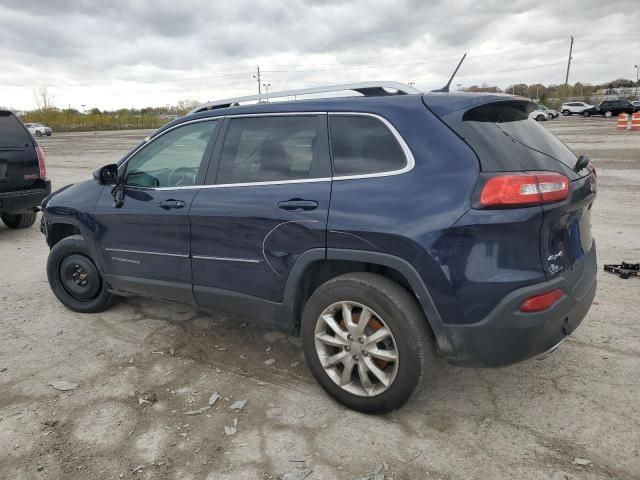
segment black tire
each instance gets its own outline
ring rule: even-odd
[[[590,112],[586,111],[585,111],[581,114],[585,117],[589,117],[590,116]]]
[[[51,132],[47,132],[46,135],[47,136],[49,137],[53,134]]]
[[[41,137],[42,136],[42,132],[38,130],[35,133],[35,134],[37,137]]]
[[[37,216],[37,212],[26,212],[28,213],[16,214],[2,213],[0,217],[7,227],[14,229],[19,229],[31,227],[35,223]]]
[[[605,111],[604,114],[605,118],[612,118],[613,116],[613,112],[609,110]]]
[[[538,122],[543,121],[547,120],[545,119],[547,118],[543,115],[537,115],[536,119]]]
[[[564,116],[571,116],[572,114],[573,113],[569,110],[563,110],[562,113]]]
[[[398,284],[382,276],[370,273],[352,273],[337,277],[321,285],[313,294],[305,306],[302,318],[301,331],[303,350],[308,365],[312,373],[323,389],[341,403],[354,410],[369,414],[380,414],[389,412],[404,405],[421,389],[433,368],[435,352],[434,341],[423,312],[416,299]],[[332,305],[342,301],[357,302],[373,310],[385,322],[387,327],[392,333],[398,357],[397,372],[387,389],[374,396],[361,396],[348,392],[332,380],[321,363],[316,347],[316,325],[321,314]]]
[[[82,236],[70,236],[58,242],[50,251],[47,263],[47,275],[50,286],[57,299],[71,310],[83,313],[94,313],[106,310],[113,304],[114,297],[109,291],[91,257]],[[78,271],[83,273],[76,275]],[[86,277],[82,276],[86,272]]]

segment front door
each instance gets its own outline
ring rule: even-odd
[[[120,207],[115,206],[111,193],[112,187],[105,186],[99,198],[95,210],[97,241],[100,250],[106,279],[114,289],[189,303],[194,303],[191,286],[190,234],[189,209],[201,185],[211,152],[219,120],[207,120],[180,125],[153,139],[129,158],[120,168],[125,170],[125,183],[123,201]]]
[[[301,254],[310,249],[324,249],[326,244],[326,227],[331,187],[331,174],[325,114],[300,114],[289,116],[230,117],[224,141],[212,165],[218,166],[194,199],[190,212],[192,235],[192,259],[194,295],[198,303],[205,307],[260,314],[265,321],[272,322],[275,309],[270,307],[282,301],[285,284],[295,262]]]

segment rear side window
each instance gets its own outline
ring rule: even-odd
[[[270,116],[239,118],[232,118],[224,142],[216,184],[250,183],[261,182],[297,180],[326,177],[330,175],[328,160],[321,155],[318,143],[319,131],[319,117],[312,115],[299,115],[295,116]]]
[[[460,118],[453,115],[443,118],[475,151],[480,161],[482,171],[491,172],[514,171],[555,171],[567,175],[571,178],[578,178],[573,169],[577,159],[574,153],[562,142],[537,122],[528,118],[528,114],[534,107],[533,103],[522,101],[500,101],[476,107],[466,111]]]
[[[0,111],[0,148],[19,148],[27,146],[33,146],[33,144],[30,136],[25,128],[15,115],[7,111]]]
[[[330,130],[334,172],[336,176],[371,174],[402,169],[407,163],[406,156],[392,132],[378,119],[366,116],[330,115]]]

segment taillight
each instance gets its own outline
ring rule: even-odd
[[[546,310],[552,306],[563,297],[564,293],[560,288],[552,291],[530,297],[523,302],[520,307],[520,311],[526,313],[537,312]]]
[[[482,189],[480,196],[480,205],[487,207],[530,205],[537,205],[554,202],[566,199],[569,193],[569,181],[567,177],[561,174],[552,172],[540,172],[538,173],[523,173],[498,175],[488,179]]]
[[[37,145],[36,149],[38,162],[39,172],[39,178],[44,180],[45,178],[46,180],[46,166],[44,153],[41,147]]]

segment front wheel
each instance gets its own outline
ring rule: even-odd
[[[586,111],[581,114],[585,117],[589,117],[590,116],[590,112]]]
[[[562,114],[565,116],[569,116],[571,115],[571,111],[570,111],[566,109],[562,111]]]
[[[60,302],[70,309],[82,313],[92,313],[104,311],[112,305],[114,298],[109,291],[92,259],[84,241],[81,236],[71,236],[59,241],[50,251],[47,263],[47,275],[51,289]]]
[[[41,137],[42,136],[42,132],[40,131],[36,131],[35,134],[37,137]]]
[[[543,115],[538,115],[536,118],[536,119],[538,122],[543,121],[547,120],[545,119],[547,118]]]
[[[16,214],[11,214],[5,213],[0,215],[0,217],[7,227],[14,229],[19,229],[31,227],[35,223],[37,215],[35,212],[26,212],[28,213]]]
[[[302,319],[301,332],[305,358],[312,373],[323,389],[340,402],[352,409],[365,413],[375,414],[386,413],[404,405],[424,383],[433,366],[434,342],[421,308],[414,297],[398,284],[382,276],[369,273],[353,273],[337,277],[325,283],[316,290],[305,306]]]
[[[608,110],[604,113],[605,118],[611,118],[613,116],[613,112]]]

